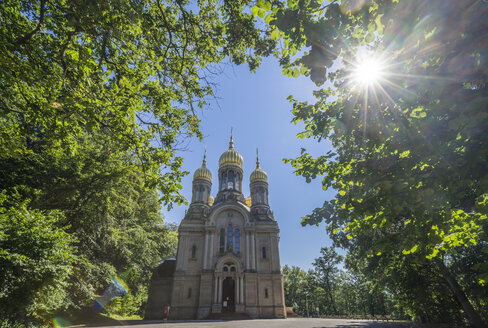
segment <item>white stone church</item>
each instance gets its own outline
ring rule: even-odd
[[[205,155],[201,167],[196,170],[193,177],[192,201],[186,214],[179,227],[179,240],[176,260],[167,260],[155,270],[149,291],[145,319],[161,319],[165,306],[170,306],[169,319],[204,319],[220,313],[241,313],[252,318],[285,318],[284,296],[279,254],[279,229],[268,204],[268,182],[266,172],[261,169],[258,158],[256,168],[250,175],[250,197],[245,198],[242,192],[243,168],[243,158],[234,148],[234,143],[231,135],[229,149],[222,154],[219,161],[218,182],[218,192],[215,198],[211,196],[212,174],[206,166]]]

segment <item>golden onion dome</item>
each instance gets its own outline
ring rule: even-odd
[[[212,175],[210,171],[206,166],[206,148],[202,164],[202,166],[195,171],[193,178],[193,180],[202,179],[211,182],[212,178]]]
[[[263,170],[260,168],[260,164],[258,156],[257,155],[256,165],[256,169],[251,173],[250,178],[250,183],[256,182],[257,181],[268,182],[267,175],[267,173]]]
[[[215,200],[214,201],[214,197],[210,195],[209,198],[208,205],[211,206],[213,205]]]
[[[229,149],[223,153],[220,157],[219,162],[219,167],[226,165],[236,165],[240,167],[241,169],[243,166],[243,158],[234,148],[234,144],[232,134],[231,136],[229,145]]]
[[[245,199],[246,203],[247,206],[250,207],[252,206],[252,200],[250,195],[249,197],[248,197]]]

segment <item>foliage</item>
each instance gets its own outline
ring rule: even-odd
[[[58,211],[41,211],[30,208],[28,203],[20,201],[17,205],[7,208],[3,206],[7,198],[3,192],[0,196],[0,268],[0,316],[5,324],[13,323],[26,324],[33,321],[38,323],[47,316],[65,307],[65,301],[69,297],[67,289],[69,276],[73,273],[73,266],[76,259],[73,243],[77,240],[63,228],[65,217]]]
[[[342,316],[391,315],[398,319],[403,319],[408,317],[398,303],[389,296],[391,292],[385,287],[374,287],[371,280],[361,273],[350,269],[340,269],[338,266],[342,259],[332,248],[322,248],[321,256],[315,260],[314,269],[307,272],[295,266],[283,266],[285,300],[286,306],[292,306],[295,313],[305,317],[310,316],[323,316],[327,317]]]
[[[213,0],[203,1],[193,4],[186,0],[46,1],[23,1],[7,0],[0,7],[0,70],[2,74],[0,81],[0,142],[10,155],[20,157],[29,153],[32,132],[36,132],[54,148],[77,147],[77,137],[86,133],[100,133],[117,145],[112,151],[133,151],[137,156],[138,167],[144,172],[147,185],[159,187],[162,201],[169,206],[174,202],[181,204],[185,199],[179,194],[181,175],[187,173],[181,171],[182,158],[175,155],[177,147],[184,137],[195,135],[201,137],[197,112],[213,94],[212,77],[218,71],[213,65],[227,58],[238,64],[248,62],[252,71],[259,65],[259,56],[268,54],[272,41],[261,38],[260,33],[253,25],[253,18],[242,9],[249,1],[234,1],[222,5]]]
[[[328,81],[332,87],[319,89],[314,92],[317,102],[313,104],[289,98],[293,105],[294,123],[303,122],[306,128],[299,137],[331,140],[334,150],[314,158],[304,148],[298,158],[287,160],[307,181],[322,176],[323,189],[332,188],[338,191],[336,197],[303,219],[303,224],[318,224],[325,219],[330,234],[336,244],[349,250],[349,255],[357,261],[367,261],[360,269],[369,271],[379,282],[384,274],[394,282],[402,284],[402,278],[389,274],[397,269],[390,263],[396,263],[403,268],[417,265],[429,266],[442,281],[437,283],[435,295],[441,295],[446,285],[461,306],[467,319],[474,327],[485,327],[481,318],[483,309],[461,279],[464,274],[474,278],[486,296],[487,267],[481,262],[470,263],[453,275],[454,260],[474,248],[487,251],[487,217],[488,173],[486,132],[488,128],[486,107],[488,96],[488,48],[486,40],[488,5],[481,1],[400,1],[396,0],[360,1],[292,1],[268,4],[263,0],[256,6],[270,15],[265,18],[276,39],[282,39],[281,52],[277,52],[285,75],[298,76],[300,72],[310,77],[318,86]],[[380,61],[384,70],[382,79],[367,85],[358,83],[354,75],[361,53]],[[446,304],[431,304],[425,310],[438,319],[444,314],[435,311]],[[415,313],[422,307],[418,304],[411,307]]]
[[[79,308],[90,304],[95,296],[103,291],[113,277],[122,272],[130,270],[124,279],[135,293],[146,290],[145,284],[149,281],[151,269],[163,258],[173,256],[176,245],[176,235],[163,225],[157,193],[154,189],[146,189],[143,176],[134,163],[136,159],[129,154],[106,152],[107,144],[102,143],[102,137],[89,135],[77,140],[77,150],[67,149],[53,153],[49,145],[38,145],[36,151],[19,159],[4,157],[2,170],[10,173],[2,179],[2,184],[10,193],[20,188],[23,198],[32,199],[31,206],[61,210],[65,216],[66,231],[77,238],[76,248],[80,255],[70,281],[70,302],[64,302],[72,307]]]
[[[328,299],[329,307],[328,312],[330,313],[337,314],[337,310],[334,299],[333,290],[333,277],[337,270],[336,265],[342,261],[342,256],[338,255],[333,246],[327,248],[322,248],[320,257],[315,259],[313,266],[314,266],[316,275],[315,278],[326,295]]]
[[[16,276],[26,299],[6,304],[2,311],[24,313],[29,316],[22,324],[35,320],[33,311],[44,311],[48,316],[58,309],[71,318],[75,311],[90,307],[117,276],[128,285],[130,291],[107,308],[120,316],[142,314],[151,272],[161,259],[174,256],[177,238],[175,228],[163,224],[160,202],[169,207],[185,202],[179,191],[182,172],[182,158],[176,155],[179,146],[187,137],[200,136],[198,113],[213,95],[213,77],[220,72],[219,64],[226,60],[237,64],[248,63],[252,72],[259,66],[261,56],[269,54],[275,43],[254,26],[254,17],[244,9],[251,1],[243,0],[222,3],[214,0],[192,2],[184,0],[46,1],[24,1],[6,0],[0,7],[0,172],[1,191],[9,196],[3,205],[6,213],[25,211],[40,224],[45,222],[45,227],[31,233],[40,233],[39,242],[48,237],[44,229],[52,229],[53,246],[58,237],[65,233],[66,251],[77,255],[66,259],[64,275],[54,270],[63,263],[49,265],[49,247],[32,243],[32,252],[45,252],[46,267],[40,266],[30,289],[20,283],[28,280],[30,267]],[[15,221],[2,221],[2,228],[10,234],[16,229]],[[16,316],[6,324],[17,325],[22,318]],[[12,259],[9,248],[4,252],[2,244],[2,254]],[[51,279],[44,275],[53,270]]]

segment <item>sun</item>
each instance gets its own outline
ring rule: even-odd
[[[384,71],[384,66],[378,58],[369,57],[371,58],[364,58],[358,61],[354,66],[351,76],[354,82],[362,87],[368,88],[380,82],[383,77]]]

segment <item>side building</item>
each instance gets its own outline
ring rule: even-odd
[[[202,166],[195,171],[193,178],[192,200],[188,210],[179,227],[179,240],[176,260],[167,260],[155,270],[150,286],[145,319],[161,319],[165,306],[170,305],[169,319],[205,319],[211,315],[225,312],[244,313],[253,318],[285,318],[283,283],[279,255],[279,229],[268,204],[268,181],[266,172],[262,170],[258,158],[256,168],[250,175],[250,188],[251,196],[245,199],[242,193],[243,165],[243,158],[234,148],[234,143],[231,135],[229,149],[222,154],[219,161],[218,182],[218,192],[215,199],[211,196],[212,174],[206,166],[206,157],[204,157]]]

